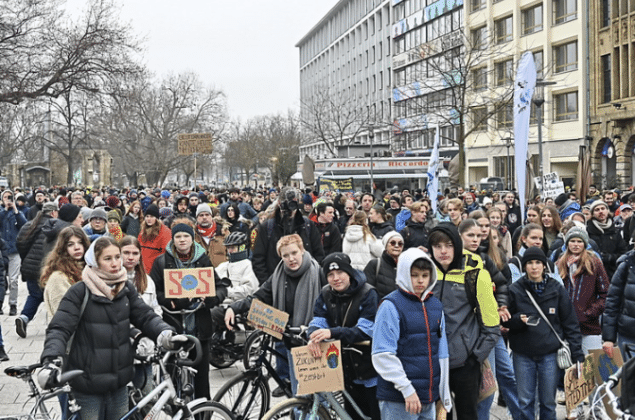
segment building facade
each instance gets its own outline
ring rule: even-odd
[[[589,8],[591,108],[591,141],[590,148],[593,177],[596,183],[606,188],[616,187],[624,189],[635,184],[635,76],[635,0],[616,1],[608,0],[598,0]]]
[[[553,0],[547,1],[525,0],[470,0],[465,6],[465,38],[469,40],[473,49],[483,42],[492,53],[472,73],[473,78],[471,97],[479,98],[479,88],[484,84],[487,88],[513,91],[513,82],[519,60],[524,52],[532,51],[536,65],[538,79],[552,84],[543,88],[544,104],[538,109],[533,104],[529,137],[529,152],[534,172],[538,173],[540,165],[537,109],[541,111],[543,148],[542,159],[543,173],[557,172],[566,185],[574,185],[580,146],[588,146],[585,139],[589,132],[588,68],[587,61],[587,21],[585,0]],[[490,107],[486,122],[477,127],[467,139],[469,147],[469,156],[466,160],[467,179],[472,183],[487,175],[507,177],[507,167],[514,172],[513,125],[512,101],[509,106],[491,112],[492,104],[478,104],[472,112],[485,114],[481,107]],[[511,147],[510,162],[507,161],[508,147]]]

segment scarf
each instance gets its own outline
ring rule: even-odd
[[[216,223],[214,220],[209,228],[204,228],[201,226],[197,224],[197,230],[198,234],[202,237],[208,238],[212,238],[215,236],[216,232]]]
[[[605,230],[605,229],[609,229],[612,225],[612,220],[609,218],[607,218],[606,222],[603,223],[598,221],[598,220],[594,218],[592,219],[591,219],[594,225],[600,230],[603,235]]]
[[[124,285],[127,280],[127,274],[126,269],[122,266],[118,273],[108,273],[96,267],[87,265],[82,272],[82,279],[93,295],[104,297],[112,301],[118,293],[122,290]]]
[[[109,233],[113,236],[116,241],[121,241],[119,240],[123,239],[124,235],[120,226],[118,225],[113,228],[109,229]]]
[[[547,276],[543,276],[543,280],[540,282],[534,282],[530,280],[530,283],[533,288],[538,295],[542,295],[542,294],[546,287],[547,281]]]
[[[308,325],[313,318],[313,306],[321,291],[320,274],[321,268],[315,259],[306,251],[304,251],[300,268],[296,271],[292,271],[287,268],[283,261],[280,261],[272,276],[273,302],[273,307],[284,310],[286,299],[285,301],[286,282],[289,281],[289,277],[299,280],[295,293],[293,316],[288,325],[295,326]]]
[[[577,255],[571,254],[567,259],[566,263],[568,267],[569,271],[569,277],[572,284],[575,284],[575,280],[574,275],[577,272],[578,268],[578,264],[581,257],[581,253]]]

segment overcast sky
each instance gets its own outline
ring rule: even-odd
[[[119,0],[123,5],[120,16],[123,20],[131,23],[137,34],[146,37],[144,61],[151,70],[159,75],[189,71],[197,73],[206,84],[223,90],[227,97],[230,116],[245,119],[255,116],[283,112],[299,106],[299,53],[295,45],[339,0]],[[87,0],[67,0],[68,9],[83,8]]]

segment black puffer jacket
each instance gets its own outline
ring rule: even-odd
[[[587,231],[589,238],[595,241],[600,251],[601,258],[609,278],[611,278],[615,272],[618,258],[628,251],[627,247],[618,229],[617,230],[612,222],[611,226],[603,232],[593,223],[594,218],[587,222]]]
[[[39,281],[41,270],[41,266],[46,256],[45,251],[45,246],[46,238],[42,230],[42,228],[48,220],[53,218],[49,215],[43,214],[34,230],[29,234],[34,221],[27,222],[19,231],[16,245],[22,261],[21,266],[21,275],[23,281]]]
[[[52,251],[55,246],[57,238],[62,230],[67,227],[72,225],[71,223],[63,220],[59,219],[52,218],[47,221],[42,228],[42,232],[44,233],[46,239],[44,244],[43,251],[43,255],[46,256]],[[44,265],[44,262],[41,264]]]
[[[425,226],[425,223],[419,223],[413,222],[411,219],[406,222],[406,226],[399,232],[404,239],[404,250],[409,249],[407,248],[422,246],[426,248],[428,247],[428,232]]]
[[[618,333],[630,339],[635,339],[635,251],[630,251],[625,255],[618,259],[618,264],[617,269],[611,280],[605,304],[604,314],[602,318],[602,337],[603,341],[607,341],[616,342]]]
[[[41,356],[42,362],[65,355],[67,342],[74,332],[74,339],[65,370],[80,369],[85,373],[71,382],[72,388],[79,392],[89,394],[104,394],[124,387],[133,379],[133,351],[130,338],[131,323],[154,341],[162,331],[172,329],[141,299],[133,285],[129,281],[113,300],[91,294],[84,312],[80,319],[80,312],[85,294],[90,292],[82,281],[71,287],[62,300],[56,313],[47,328],[44,349]]]
[[[378,223],[369,223],[369,227],[374,236],[378,239],[380,239],[387,233],[391,231],[395,230],[393,224],[387,221],[386,222]]]
[[[324,254],[325,256],[335,252],[342,252],[342,236],[338,227],[335,222],[327,223],[312,222],[317,230],[319,231],[323,248]]]
[[[384,250],[380,258],[376,258],[369,261],[364,270],[365,275],[368,283],[376,288],[380,301],[385,296],[393,291],[397,288],[396,281],[396,271],[397,261]],[[379,270],[376,268],[379,263]]]

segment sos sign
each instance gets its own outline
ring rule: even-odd
[[[182,298],[205,297],[215,296],[215,291],[214,270],[211,266],[207,268],[183,269],[174,269],[164,270],[164,289],[166,298]]]

